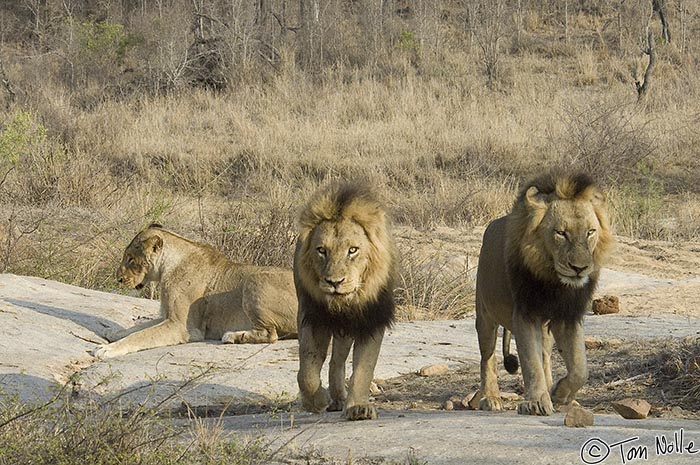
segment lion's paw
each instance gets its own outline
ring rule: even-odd
[[[336,399],[331,401],[327,408],[327,411],[341,411],[343,410],[345,405],[345,401],[343,400]]]
[[[360,420],[372,420],[377,418],[377,412],[375,406],[371,404],[360,404],[349,407],[344,411],[344,415],[347,420],[355,421]]]
[[[238,344],[243,343],[246,331],[230,331],[223,334],[222,339],[221,339],[223,343]]]
[[[518,414],[527,415],[531,415],[546,416],[551,415],[555,411],[551,401],[548,396],[546,398],[544,397],[537,401],[527,401],[521,402],[518,406]]]
[[[479,409],[486,411],[499,411],[503,410],[502,399],[498,396],[489,396],[487,397],[483,397],[479,402]]]
[[[301,399],[303,408],[307,411],[314,413],[320,413],[326,410],[330,403],[330,397],[327,390],[323,387],[319,387],[319,389],[311,396],[304,396],[302,393]]]
[[[117,350],[110,344],[102,345],[97,347],[92,351],[92,355],[97,358],[102,359],[112,358],[121,355],[123,355],[121,351]]]

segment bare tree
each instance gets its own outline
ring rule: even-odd
[[[681,35],[679,49],[682,52],[684,52],[686,48],[687,36],[687,31],[688,11],[684,0],[679,0],[678,5],[678,10],[680,22],[680,33]]]
[[[662,25],[662,36],[667,43],[671,43],[671,36],[670,27],[667,20],[666,4],[666,0],[652,0],[652,6],[654,13],[658,14],[660,21]]]
[[[504,33],[504,20],[506,8],[506,0],[472,0],[469,5],[470,11],[469,18],[473,21],[468,26],[473,34],[476,41],[480,49],[482,61],[487,79],[487,84],[489,88],[494,88],[498,81],[500,74],[499,64],[500,56],[500,43]]]
[[[650,28],[648,26],[647,31],[646,44],[642,44],[642,52],[649,56],[648,64],[642,79],[635,79],[635,83],[638,95],[638,103],[644,100],[649,90],[651,84],[653,71],[656,61],[656,51],[654,45],[654,38]]]
[[[16,94],[10,81],[7,76],[2,56],[0,54],[0,81],[3,85],[9,97],[6,103],[6,107],[8,110],[16,98]]]
[[[308,68],[314,68],[320,65],[321,61],[322,49],[320,45],[320,0],[299,0],[300,35],[299,36],[301,44],[300,51],[301,60],[302,64]]]

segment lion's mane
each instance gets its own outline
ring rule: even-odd
[[[295,268],[300,284],[296,293],[307,303],[303,321],[313,327],[325,328],[337,335],[362,339],[391,326],[395,318],[395,307],[393,291],[396,280],[397,253],[389,231],[388,222],[384,210],[367,186],[354,184],[336,184],[318,192],[306,205],[300,213],[298,222],[299,236],[295,253]],[[309,242],[315,228],[325,221],[341,225],[346,219],[361,226],[370,244],[368,264],[362,272],[362,286],[355,297],[345,305],[329,306],[318,284],[319,278],[312,265],[314,251]]]
[[[604,197],[591,177],[583,173],[567,174],[555,171],[539,177],[523,186],[515,202],[506,227],[505,249],[507,274],[514,296],[514,301],[518,303],[516,310],[527,309],[527,317],[533,319],[570,322],[580,321],[587,310],[598,282],[600,268],[614,244],[614,238],[610,226]],[[592,253],[596,269],[590,276],[590,280],[583,286],[579,288],[568,286],[560,282],[553,269],[553,259],[541,245],[540,236],[549,232],[538,227],[544,216],[543,211],[534,211],[528,204],[526,197],[528,190],[534,186],[540,193],[545,194],[551,199],[572,201],[583,200],[591,201],[600,226],[598,243]]]

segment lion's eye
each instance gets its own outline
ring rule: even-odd
[[[326,249],[324,247],[320,246],[316,248],[316,249],[319,255],[323,256],[325,257],[327,253]]]
[[[358,247],[350,247],[348,250],[348,255],[355,255],[358,251],[359,250]]]
[[[587,234],[587,235],[589,238],[593,236],[597,231],[596,229],[590,229]]]
[[[558,237],[566,238],[566,232],[562,230],[555,230],[555,235],[560,236]]]
[[[134,265],[135,263],[135,261],[133,257],[129,257],[127,261],[128,265]]]

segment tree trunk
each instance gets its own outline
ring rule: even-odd
[[[317,50],[318,46],[317,42],[318,40],[317,33],[319,17],[319,0],[299,0],[300,32],[301,45],[300,49],[301,55],[301,62],[307,67],[313,68],[319,60]]]
[[[9,111],[9,109],[16,99],[16,95],[11,84],[11,83],[7,77],[2,57],[0,55],[0,79],[9,97],[7,104],[6,102],[6,107]]]
[[[654,39],[651,31],[649,28],[647,36],[647,48],[643,52],[649,56],[649,61],[641,83],[638,79],[635,83],[638,95],[638,102],[643,101],[647,96],[651,83],[652,74],[656,61],[656,51],[654,47]]]
[[[670,27],[667,20],[666,7],[666,0],[652,0],[653,11],[658,14],[662,25],[662,36],[667,43],[671,43],[671,36]]]

